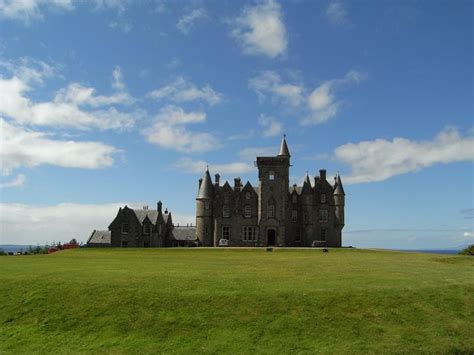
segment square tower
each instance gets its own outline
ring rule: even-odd
[[[279,155],[272,157],[257,157],[256,163],[258,168],[259,176],[259,188],[258,211],[259,230],[261,244],[268,246],[282,246],[286,245],[285,237],[286,213],[288,200],[290,156],[286,140],[284,135],[281,143]]]

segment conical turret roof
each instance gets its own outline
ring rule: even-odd
[[[282,139],[278,156],[286,156],[290,157],[290,153],[286,142],[286,135],[284,135]]]
[[[206,171],[202,179],[202,183],[201,184],[198,192],[197,199],[209,199],[213,197],[213,188],[211,179],[208,168]]]
[[[334,194],[336,194],[345,195],[345,194],[342,183],[339,173],[337,173],[335,180],[335,185]]]

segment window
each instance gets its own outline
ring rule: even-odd
[[[245,198],[246,200],[250,200],[251,199],[251,195],[250,192],[246,192],[245,194]]]
[[[292,201],[293,203],[297,203],[297,195],[295,194],[293,195],[292,196]]]
[[[121,227],[121,231],[123,234],[127,234],[129,231],[129,224],[127,223],[123,223]]]
[[[274,218],[275,216],[275,206],[273,205],[269,205],[268,208],[267,213],[267,217],[270,218]]]
[[[326,233],[326,229],[321,229],[320,240],[321,241],[325,241],[327,240]]]
[[[321,209],[319,212],[319,221],[322,222],[328,222],[328,210],[325,209]]]
[[[296,242],[300,242],[301,240],[301,232],[299,228],[297,228],[295,232],[295,240]]]
[[[143,234],[145,235],[149,235],[150,233],[150,225],[147,223],[143,225]]]
[[[244,226],[242,229],[243,241],[247,241],[249,242],[253,241],[257,241],[257,227],[253,226]]]
[[[244,209],[244,215],[246,218],[250,218],[252,215],[252,210],[250,205],[246,205]]]
[[[122,241],[121,243],[121,247],[124,248],[126,248],[128,246],[128,242],[126,241]]]
[[[224,205],[223,208],[223,217],[230,217],[230,210],[228,205]]]
[[[269,171],[269,180],[273,180],[275,179],[275,175],[274,171]]]
[[[210,201],[205,200],[207,201],[204,202],[204,206],[207,211],[210,207]]]
[[[326,203],[326,194],[321,194],[321,199],[320,200],[322,204]]]
[[[298,218],[297,210],[292,210],[292,220],[293,222],[297,222],[297,216]]]
[[[222,239],[226,239],[229,240],[230,238],[230,226],[223,226],[222,229]]]
[[[207,225],[205,228],[205,235],[207,236],[209,234],[209,230]]]

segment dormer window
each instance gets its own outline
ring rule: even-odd
[[[124,234],[128,234],[129,230],[129,224],[127,223],[122,223],[121,228],[121,232]]]
[[[326,194],[321,194],[321,199],[320,200],[322,204],[326,203]]]
[[[274,180],[275,178],[275,172],[271,170],[270,172],[269,170],[269,180]]]
[[[230,217],[230,209],[228,205],[224,205],[223,208],[223,217]]]
[[[246,205],[244,209],[244,215],[246,218],[250,218],[252,215],[252,210],[250,205]]]
[[[145,235],[149,235],[150,233],[150,225],[147,223],[146,222],[143,226],[143,234]]]
[[[250,192],[246,192],[245,194],[245,198],[246,200],[250,200],[251,199],[251,195]]]

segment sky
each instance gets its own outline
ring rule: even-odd
[[[0,244],[39,244],[76,239],[85,242],[93,229],[106,229],[122,205],[155,208],[159,199],[172,213],[175,223],[193,223],[198,180],[206,168],[232,182],[236,175],[257,185],[257,171],[253,164],[256,155],[276,155],[282,135],[286,134],[291,156],[290,183],[301,183],[307,171],[311,178],[326,168],[330,180],[339,170],[346,193],[346,225],[343,231],[344,246],[413,249],[453,248],[474,242],[473,2],[469,1],[370,1],[324,0],[262,1],[0,0]]]

